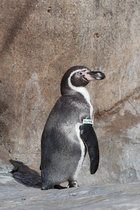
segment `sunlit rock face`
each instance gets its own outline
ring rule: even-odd
[[[140,38],[139,34],[140,26],[140,2],[137,0],[131,1],[99,0],[93,1],[79,0],[81,1],[71,0],[59,1],[15,0],[9,1],[1,0],[0,5],[0,110],[0,143],[2,149],[0,167],[3,171],[10,171],[9,158],[19,161],[21,161],[39,171],[40,157],[40,139],[43,128],[48,115],[56,100],[60,95],[59,87],[61,79],[65,71],[70,67],[74,65],[84,65],[92,69],[98,69],[102,71],[106,74],[106,79],[102,81],[95,81],[88,86],[95,113],[95,129],[99,138],[100,152],[100,166],[98,171],[94,176],[89,174],[88,158],[84,163],[83,168],[79,176],[80,184],[86,184],[108,182],[124,182],[140,180],[139,156],[140,142],[140,91],[139,87],[140,81],[140,61],[139,57],[140,53]]]

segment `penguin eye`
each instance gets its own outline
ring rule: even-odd
[[[77,76],[81,76],[82,74],[82,72],[77,72],[76,74]]]

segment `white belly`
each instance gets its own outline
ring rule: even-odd
[[[79,123],[77,123],[75,129],[76,129],[76,133],[80,144],[81,152],[80,159],[79,159],[77,167],[73,178],[75,179],[73,180],[77,180],[77,177],[80,171],[82,164],[84,160],[85,154],[85,146],[80,136],[80,128],[79,128],[81,124]]]

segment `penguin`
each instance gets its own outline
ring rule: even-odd
[[[92,71],[88,68],[84,66],[74,66],[68,69],[62,78],[61,83],[61,96],[56,102],[52,110],[49,115],[44,128],[41,139],[41,166],[40,164],[42,186],[42,190],[46,190],[54,188],[59,185],[63,182],[68,181],[70,187],[77,187],[77,178],[86,154],[88,151],[90,162],[90,173],[93,174],[97,171],[99,163],[99,150],[97,137],[93,128],[92,122],[93,108],[90,101],[90,97],[88,92],[86,88],[85,88],[88,83],[94,80],[101,80],[105,78],[105,74],[100,71]]]

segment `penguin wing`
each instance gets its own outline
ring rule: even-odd
[[[87,124],[82,124],[80,127],[80,133],[82,140],[83,140],[87,147],[90,160],[90,173],[93,174],[97,171],[99,163],[99,151],[98,142],[95,131],[94,130],[92,126],[93,125]]]

